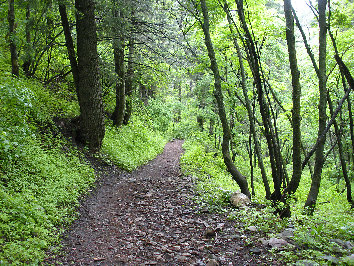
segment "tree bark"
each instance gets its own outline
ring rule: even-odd
[[[116,36],[113,42],[114,55],[115,67],[115,71],[117,75],[116,92],[116,104],[115,109],[112,116],[113,122],[118,127],[123,124],[125,108],[126,101],[125,98],[125,79],[124,56],[124,42],[123,38]]]
[[[149,104],[148,103],[148,94],[146,86],[144,84],[140,83],[139,87],[140,97],[141,100],[144,104],[145,105]]]
[[[9,0],[8,18],[9,28],[10,51],[11,55],[12,75],[19,77],[19,67],[17,49],[15,40],[16,36],[15,14],[14,1],[15,0]]]
[[[125,85],[126,101],[125,111],[123,124],[127,125],[130,119],[132,111],[133,105],[133,101],[132,97],[133,91],[134,66],[133,62],[134,50],[134,40],[131,36],[128,44],[129,50],[128,58],[128,62]]]
[[[348,174],[346,163],[344,156],[343,146],[342,141],[340,130],[338,125],[336,121],[334,121],[334,124],[335,134],[337,138],[337,142],[339,155],[340,163],[341,163],[342,171],[346,186],[347,190],[347,201],[351,204],[352,208],[354,206],[351,193],[351,185],[350,180]],[[332,117],[334,112],[333,108],[333,105],[331,100],[329,91],[327,91],[327,99],[331,115]]]
[[[247,59],[253,74],[254,82],[257,90],[259,106],[263,124],[264,128],[264,134],[266,138],[267,142],[268,148],[272,171],[272,175],[274,187],[274,191],[271,196],[271,199],[278,202],[281,198],[281,184],[282,180],[285,180],[285,170],[283,166],[283,161],[281,157],[280,149],[279,149],[271,120],[269,107],[265,98],[261,73],[261,68],[259,58],[253,38],[250,32],[247,24],[245,19],[243,5],[243,0],[236,0],[237,6],[237,10],[240,21],[245,35],[243,39],[247,53]]]
[[[31,13],[30,4],[28,1],[26,8],[26,23],[25,30],[26,40],[26,44],[25,49],[26,49],[25,53],[26,53],[24,61],[22,67],[26,76],[29,77],[30,75],[30,69],[32,62],[32,55],[31,50],[32,52],[31,41]]]
[[[217,102],[219,116],[222,124],[223,132],[222,153],[225,164],[233,179],[236,181],[240,188],[242,193],[246,195],[251,199],[251,195],[248,187],[248,183],[245,176],[242,175],[236,167],[231,159],[230,152],[230,146],[231,134],[225,111],[221,86],[221,78],[212,42],[210,35],[209,24],[209,18],[207,5],[205,0],[200,0],[203,17],[202,27],[204,34],[204,38],[205,44],[207,48],[211,66],[210,67],[213,73],[214,77],[214,96]]]
[[[316,204],[317,199],[319,192],[320,187],[322,170],[324,162],[324,149],[326,137],[321,138],[322,133],[326,130],[326,118],[327,120],[326,111],[327,102],[326,87],[326,48],[327,44],[326,39],[327,34],[326,19],[326,12],[327,0],[318,0],[319,22],[319,69],[318,67],[319,75],[319,92],[320,96],[319,103],[319,112],[318,135],[318,139],[320,139],[318,146],[316,150],[316,154],[314,172],[313,176],[310,190],[305,204],[305,208],[307,208],[309,214],[313,214]]]
[[[291,194],[295,193],[299,185],[301,178],[302,169],[301,162],[301,131],[300,127],[301,123],[300,108],[301,87],[300,82],[300,73],[298,69],[297,61],[296,48],[294,28],[294,18],[292,12],[292,7],[291,0],[284,0],[284,9],[286,21],[286,36],[292,80],[292,95],[293,105],[292,116],[293,138],[293,174],[291,180],[286,189],[285,193]]]
[[[78,68],[78,87],[80,111],[80,136],[83,143],[87,144],[90,150],[95,152],[100,150],[105,131],[104,123],[102,97],[102,93],[100,84],[98,63],[97,42],[96,28],[94,12],[95,8],[94,4],[94,0],[76,0],[75,5],[77,12],[76,16],[77,44]]]
[[[64,33],[68,55],[71,67],[71,69],[75,86],[75,87],[77,91],[77,96],[79,96],[78,89],[78,80],[79,82],[78,73],[78,67],[76,57],[75,50],[70,27],[67,15],[66,6],[63,4],[59,4],[59,10],[61,18],[62,25]]]
[[[236,37],[233,38],[233,42],[237,52],[240,69],[241,77],[241,83],[243,94],[245,100],[245,104],[249,119],[250,125],[251,136],[253,137],[255,148],[255,152],[258,159],[258,165],[261,171],[262,180],[264,185],[265,190],[267,199],[270,199],[271,194],[268,180],[263,162],[260,145],[257,135],[254,120],[254,116],[252,110],[251,104],[248,95],[246,85],[246,79],[241,50],[237,41]],[[235,34],[232,28],[233,21],[227,5],[226,3],[223,8],[227,16],[228,21],[231,34],[235,36]]]

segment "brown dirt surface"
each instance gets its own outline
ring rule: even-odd
[[[115,167],[111,167],[109,171],[104,171],[95,188],[89,196],[83,201],[79,210],[80,216],[64,235],[62,252],[54,258],[48,258],[45,264],[100,265],[259,265],[279,265],[265,247],[258,242],[251,245],[246,241],[249,237],[247,232],[243,232],[237,229],[237,221],[231,221],[223,214],[203,212],[194,200],[195,194],[191,178],[180,173],[179,161],[182,151],[182,140],[175,140],[166,145],[163,153],[153,160],[131,173],[119,171]],[[100,165],[95,165],[96,170]]]

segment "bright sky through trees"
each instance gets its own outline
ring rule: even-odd
[[[312,15],[311,11],[308,5],[307,5],[309,2],[309,0],[292,0],[292,5],[294,8],[300,20],[303,24],[304,26],[308,24],[310,22]],[[312,1],[312,2],[315,6],[315,2]]]

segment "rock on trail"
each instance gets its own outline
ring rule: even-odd
[[[83,202],[79,210],[80,215],[64,236],[62,252],[55,258],[48,258],[45,263],[51,264],[98,265],[260,265],[279,265],[262,244],[257,243],[250,245],[246,243],[245,232],[238,232],[234,226],[238,221],[228,221],[225,215],[208,213],[200,213],[198,206],[192,200],[194,196],[192,179],[180,174],[179,160],[182,153],[182,141],[176,140],[166,145],[163,153],[153,160],[131,173],[124,172],[120,173],[113,167],[104,173],[94,190]]]

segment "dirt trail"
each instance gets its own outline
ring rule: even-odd
[[[62,256],[46,261],[50,264],[99,265],[231,265],[274,265],[267,250],[258,245],[256,255],[249,250],[256,247],[245,246],[246,233],[237,231],[235,227],[235,221],[227,221],[224,215],[201,213],[192,199],[194,195],[192,182],[189,177],[181,176],[179,168],[179,160],[182,153],[182,141],[177,140],[167,144],[163,153],[153,160],[131,173],[112,171],[104,176],[99,182],[96,189],[91,194],[81,205],[79,219],[74,222],[70,230],[66,233],[63,243]]]

